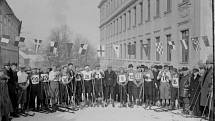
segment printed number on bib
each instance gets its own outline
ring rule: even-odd
[[[31,79],[32,80],[32,84],[39,84],[39,75],[33,75]]]
[[[41,76],[44,82],[47,82],[49,78],[48,74],[41,74]]]
[[[176,78],[173,78],[172,84],[174,87],[178,87],[179,86],[178,81],[180,79]]]
[[[86,80],[90,80],[91,78],[89,77],[92,77],[88,74],[87,74],[85,75],[84,76],[85,81]]]
[[[100,78],[100,74],[96,73],[95,75],[95,79],[96,77],[97,79]]]
[[[68,83],[69,79],[68,76],[63,76],[62,79],[63,84],[64,83]]]
[[[135,75],[135,79],[138,80],[142,79],[142,74],[140,73],[136,73]]]
[[[135,77],[134,78],[134,73],[129,73],[129,80],[132,81],[133,81]]]
[[[124,75],[119,75],[119,82],[122,83],[126,82],[126,76]]]

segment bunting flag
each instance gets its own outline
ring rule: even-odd
[[[4,43],[8,44],[10,40],[10,36],[8,35],[3,35],[2,39],[1,37],[1,42]]]
[[[199,51],[201,48],[200,47],[200,43],[198,37],[195,37],[191,38],[191,39],[193,46],[193,47],[195,51]]]
[[[50,52],[54,54],[57,54],[58,42],[51,41],[50,44]]]
[[[170,40],[169,42],[168,40],[168,45],[169,45],[171,49],[175,50],[176,49],[175,44],[175,42]]]
[[[79,54],[84,55],[86,54],[88,46],[88,44],[81,44],[79,51]]]
[[[73,47],[73,43],[66,43],[67,47],[67,54],[68,52],[67,56],[70,57],[72,48]]]
[[[161,56],[163,53],[163,47],[161,42],[157,42],[156,45],[156,50]]]
[[[188,46],[185,39],[182,39],[181,42],[185,50],[186,49],[187,51],[188,47]]]
[[[19,46],[20,41],[21,42],[24,43],[25,39],[24,37],[17,36],[15,39],[14,47],[15,46]]]
[[[144,49],[146,57],[147,55],[148,57],[149,51],[149,44],[143,44],[142,46]]]
[[[208,38],[208,36],[202,36],[202,38],[206,47],[209,47],[210,45]]]
[[[119,51],[120,46],[115,44],[113,44],[113,48],[115,52],[117,58],[121,57],[120,56],[120,49]]]
[[[104,57],[105,55],[105,47],[101,45],[99,45],[97,51],[98,57]]]
[[[128,44],[128,55],[135,55],[136,53],[136,44]]]

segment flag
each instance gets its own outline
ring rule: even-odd
[[[73,47],[73,43],[66,43],[67,47],[67,54],[68,52],[67,56],[70,57],[72,48]]]
[[[171,49],[175,50],[175,42],[170,40],[169,42],[168,40],[168,45],[169,45]]]
[[[54,51],[54,47],[50,47],[50,52],[53,53]]]
[[[51,47],[54,47],[55,42],[53,41],[51,41],[50,44]]]
[[[197,51],[201,50],[200,49],[200,43],[198,37],[193,37],[195,38],[191,38],[194,50]]]
[[[20,41],[21,42],[24,42],[25,40],[25,38],[24,37],[16,36],[14,46],[19,46]]]
[[[202,38],[206,47],[209,47],[210,45],[208,38],[208,36],[202,36]]]
[[[42,40],[39,40],[39,43],[42,43]]]
[[[148,44],[144,44],[141,46],[145,49],[144,50],[147,57],[149,53],[148,54],[149,50],[149,45]]]
[[[185,39],[182,39],[181,42],[185,50],[186,49],[187,51],[188,47],[187,43]]]
[[[8,35],[3,35],[2,39],[1,37],[1,42],[4,43],[8,44],[10,40],[10,36]]]
[[[135,55],[136,53],[136,44],[128,44],[128,55]]]
[[[101,45],[99,45],[97,51],[98,57],[104,57],[105,55],[105,47]]]
[[[54,44],[54,48],[58,48],[58,42],[55,42]]]
[[[57,48],[54,47],[53,50],[54,55],[57,55]]]
[[[120,55],[120,49],[119,51],[120,46],[115,44],[113,44],[113,48],[118,59]]]
[[[81,44],[79,51],[79,54],[84,55],[86,54],[88,46],[88,44]]]
[[[34,39],[34,40],[36,44],[38,40],[36,39]]]
[[[157,42],[156,45],[156,50],[161,56],[163,53],[163,47],[161,42]]]

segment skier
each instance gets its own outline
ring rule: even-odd
[[[174,68],[172,72],[171,70],[172,74],[171,72],[172,78],[170,82],[171,90],[171,102],[170,109],[172,110],[176,108],[177,109],[179,109],[179,101],[178,103],[179,97],[179,75],[176,68]]]
[[[117,76],[115,72],[113,71],[111,66],[108,66],[106,71],[103,73],[105,74],[104,78],[104,82],[103,85],[104,83],[105,95],[105,104],[106,108],[111,101],[113,107],[115,107],[113,96],[114,92],[114,88],[117,82],[116,79],[117,81]]]
[[[40,102],[41,104],[40,95],[40,76],[38,72],[37,73],[37,68],[33,68],[35,69],[32,69],[32,74],[30,78],[31,94],[30,93],[31,97],[30,100],[32,102],[31,104],[31,108],[33,108],[33,110],[37,112],[40,111]],[[35,99],[37,99],[36,104],[35,106]]]
[[[117,83],[118,83],[120,87],[119,86],[120,90],[120,107],[126,107],[127,99],[127,88],[128,78],[127,80],[128,76],[126,72],[125,72],[123,67],[120,67],[119,69],[119,73],[116,75],[118,75],[117,78]]]
[[[157,78],[158,80],[161,79],[160,84],[160,88],[159,86],[160,90],[160,97],[162,101],[162,107],[167,107],[169,105],[170,93],[170,88],[169,81],[171,80],[171,76],[168,65],[164,65],[164,66],[163,70],[160,71]]]
[[[41,94],[42,106],[45,110],[50,112],[52,110],[49,110],[50,99],[49,84],[49,73],[48,69],[44,69],[44,70],[41,74]]]
[[[95,90],[95,94],[97,105],[101,104],[102,106],[102,101],[104,96],[103,93],[103,89],[102,91],[103,87],[103,81],[102,83],[104,76],[104,72],[100,69],[100,65],[97,65],[93,73],[93,77],[95,80],[95,85],[94,86]]]
[[[17,73],[18,79],[18,87],[19,85],[18,95],[19,99],[18,97],[18,105],[20,105],[21,109],[20,109],[22,114],[25,114],[25,105],[27,101],[27,86],[28,88],[30,81],[29,83],[28,76],[28,75],[25,71],[25,67],[20,67],[20,71]]]
[[[144,80],[145,80],[144,83],[144,91],[146,99],[146,102],[145,109],[151,109],[152,103],[153,89],[153,85],[154,83],[153,82],[154,76],[151,70],[146,66],[145,65]]]
[[[49,72],[50,87],[51,101],[52,109],[53,111],[57,111],[57,106],[59,95],[59,70],[58,72],[56,66],[53,66],[52,69],[53,70]]]
[[[82,93],[83,79],[81,78],[83,78],[81,73],[81,69],[79,68],[76,69],[75,80],[75,85],[77,85],[73,88],[76,88],[73,90],[77,93],[75,95],[76,103],[78,106],[79,106],[82,100]]]
[[[130,64],[128,66],[128,72],[127,70],[128,78],[128,82],[127,86],[128,88],[129,102],[129,107],[131,107],[131,109],[134,105],[136,101],[137,95],[137,88],[136,84],[137,86],[135,79],[135,69],[134,71],[133,66],[134,65]]]
[[[89,65],[86,65],[85,68],[84,72],[83,70],[82,73],[84,82],[85,92],[85,97],[87,100],[86,105],[88,106],[92,106],[92,86],[93,72],[90,70]]]
[[[137,89],[137,105],[141,105],[143,101],[144,97],[143,98],[144,94],[144,80],[142,71],[141,66],[138,66],[137,68],[137,72],[135,74],[135,78]]]

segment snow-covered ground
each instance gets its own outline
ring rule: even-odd
[[[58,112],[50,114],[44,114],[38,113],[33,117],[23,117],[11,120],[14,121],[200,121],[200,119],[196,118],[186,118],[182,116],[174,114],[170,112],[156,112],[152,110],[145,110],[145,109],[141,107],[129,108],[116,108],[118,107],[113,108],[111,106],[104,108],[100,107],[86,108],[75,112],[74,114],[65,112]]]

